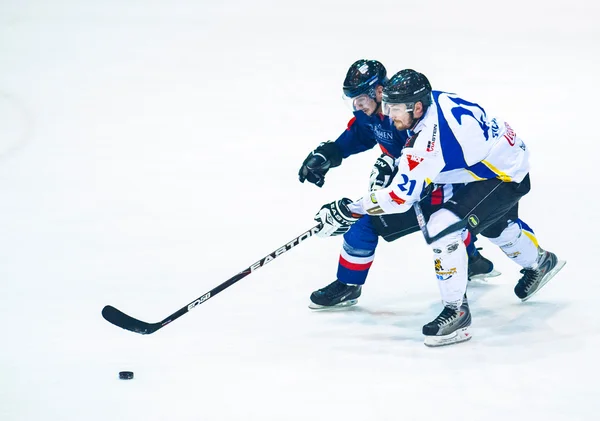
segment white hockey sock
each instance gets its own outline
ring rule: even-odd
[[[462,237],[464,229],[447,235],[431,244],[434,254],[434,261],[436,276],[442,300],[446,303],[450,303],[460,306],[467,287],[468,271],[468,258],[465,245]],[[427,225],[430,236],[434,236],[445,228],[461,220],[453,213],[445,209],[441,209],[432,215]]]
[[[503,231],[499,237],[495,238],[488,238],[491,242],[499,246],[506,255],[522,267],[527,268],[535,267],[538,256],[538,242],[532,230],[518,219],[517,222],[510,222],[507,228]]]

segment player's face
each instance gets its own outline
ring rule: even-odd
[[[412,112],[414,109],[414,104],[399,104],[389,103],[383,102],[383,113],[388,116],[398,130],[404,130],[409,129],[412,125],[413,121],[413,117]]]
[[[352,106],[355,111],[361,111],[365,112],[369,116],[373,114],[377,108],[377,104],[370,96],[366,94],[362,94],[352,99]]]

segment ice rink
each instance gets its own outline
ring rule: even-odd
[[[594,421],[599,415],[600,284],[593,262],[599,258],[598,139],[599,3],[591,0],[566,2],[502,1],[302,1],[270,0],[174,1],[4,0],[0,3],[0,321],[0,421],[282,421],[331,420]],[[114,327],[100,316],[107,303],[145,321],[159,321],[313,226],[313,215],[326,201],[365,194],[377,149],[350,158],[328,174],[324,188],[298,183],[297,171],[304,158],[320,142],[337,138],[352,115],[341,99],[341,85],[348,66],[361,57],[381,60],[391,74],[408,67],[425,73],[436,89],[457,93],[509,122],[532,151],[532,192],[521,201],[520,215],[535,231],[541,245],[568,262],[564,269],[533,299],[523,304],[512,293],[521,269],[484,237],[476,243],[504,275],[469,287],[473,340],[453,347],[425,348],[420,328],[442,310],[430,250],[419,233],[391,243],[382,243],[357,306],[338,312],[310,312],[309,293],[334,281],[342,238],[312,238],[152,335],[143,336]],[[135,371],[133,381],[118,380],[120,370]]]

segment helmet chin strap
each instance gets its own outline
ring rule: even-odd
[[[377,101],[376,95],[372,96],[369,95],[376,105],[376,107],[373,114],[382,114],[382,105],[381,107],[382,101]]]
[[[412,120],[413,120],[413,125],[412,123],[408,130],[413,130],[414,128],[418,123],[418,122],[422,120],[422,119],[425,115],[428,108],[428,106],[425,106],[422,101],[421,103],[423,108],[423,111],[422,116],[417,119],[414,118],[414,111],[410,111],[409,113]]]
[[[378,102],[376,98],[376,96],[377,95],[373,96],[369,94],[367,95],[375,102],[376,106],[372,114],[373,115],[377,114],[381,114],[382,112],[381,106],[382,102],[380,101]]]
[[[415,119],[414,116],[414,111],[410,111],[409,114],[412,121],[412,123],[408,129],[409,130],[413,130],[414,128],[418,123],[420,119]]]
[[[381,105],[382,103],[375,100],[376,106],[374,113],[375,114],[382,114],[382,110],[383,112]]]

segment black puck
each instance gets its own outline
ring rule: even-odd
[[[119,378],[122,379],[128,380],[129,379],[133,379],[134,375],[135,374],[131,371],[123,371],[119,372]]]

